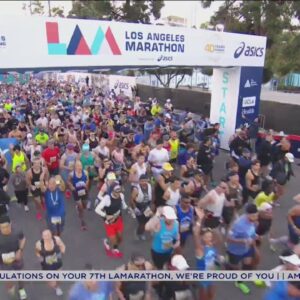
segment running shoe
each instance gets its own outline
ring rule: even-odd
[[[87,205],[87,209],[90,210],[91,210],[92,203],[91,200],[88,200]]]
[[[123,257],[123,253],[118,249],[115,249],[111,250],[111,252],[113,256],[113,257],[118,258],[122,258]]]
[[[61,296],[63,295],[63,292],[61,288],[59,287],[58,286],[55,290],[56,296],[60,297]]]
[[[19,296],[20,300],[26,300],[27,298],[27,294],[24,288],[20,288],[22,289],[19,289]]]
[[[24,205],[24,210],[25,212],[29,212],[29,207],[26,205]]]
[[[250,293],[250,290],[246,284],[242,282],[235,282],[235,286],[241,290],[244,295],[245,293],[245,295]]]
[[[103,244],[106,252],[106,255],[112,257],[113,255],[107,239],[106,238],[103,240]]]
[[[87,231],[87,227],[85,222],[83,221],[82,220],[81,227],[82,232],[83,231]]]
[[[36,214],[36,218],[39,222],[40,221],[42,220],[42,216],[41,212],[37,212]]]

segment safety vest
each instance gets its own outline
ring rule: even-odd
[[[26,171],[25,154],[22,152],[20,152],[20,155],[18,155],[15,153],[13,154],[12,161],[12,172],[16,172],[15,171],[17,165],[21,165],[22,171]]]

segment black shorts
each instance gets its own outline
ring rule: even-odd
[[[162,270],[165,264],[169,262],[171,258],[172,254],[172,252],[168,253],[158,253],[151,249],[151,255],[154,266],[159,270]]]
[[[242,255],[238,255],[231,253],[228,251],[227,250],[228,259],[228,263],[231,265],[238,265],[242,260],[246,258],[253,257],[255,256],[255,252],[254,248],[250,248],[248,252]]]
[[[209,216],[204,219],[204,224],[203,224],[205,228],[209,228],[213,229],[217,228],[220,224],[220,217]]]
[[[262,236],[269,232],[271,228],[272,223],[272,219],[263,219],[259,218],[258,223],[258,225],[256,229],[256,234],[260,236]]]
[[[223,211],[222,214],[223,220],[226,225],[229,225],[231,222],[233,218],[234,214],[234,207],[223,207]]]

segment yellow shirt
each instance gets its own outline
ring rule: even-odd
[[[153,105],[151,109],[151,112],[152,116],[155,116],[161,112],[161,107],[158,105]]]
[[[266,202],[270,204],[272,204],[274,202],[275,198],[275,194],[273,193],[272,193],[268,195],[267,196],[264,192],[260,192],[256,197],[254,201],[255,201],[255,205],[258,207],[262,205],[262,204]]]
[[[21,165],[22,171],[26,171],[25,154],[22,152],[21,151],[19,155],[18,156],[15,152],[12,158],[12,172],[16,172],[15,171],[17,165]]]
[[[13,106],[11,103],[5,103],[4,105],[4,109],[9,112],[12,110]]]
[[[170,138],[169,143],[171,147],[170,152],[170,158],[172,159],[176,159],[178,155],[179,146],[180,142],[179,144],[179,139],[174,139],[176,140],[171,139]]]

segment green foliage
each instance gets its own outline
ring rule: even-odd
[[[266,60],[264,74],[264,80],[271,78],[273,74],[281,76],[293,71],[300,71],[300,66],[299,48],[300,40],[298,31],[300,26],[292,25],[292,18],[300,20],[300,1],[285,1],[281,0],[273,1],[269,0],[257,1],[247,1],[225,0],[218,10],[211,19],[210,22],[213,26],[220,23],[224,25],[225,31],[232,32],[267,36],[267,47]],[[211,6],[212,1],[208,0],[201,1],[203,9]]]
[[[123,21],[137,23],[142,23],[147,24],[151,23],[151,18],[157,19],[160,18],[160,13],[161,9],[164,5],[164,1],[156,1],[152,0],[148,1],[132,1],[128,0],[116,3],[115,1],[102,0],[104,1],[72,1],[72,9],[69,13],[70,17],[86,18],[91,19],[99,19],[110,20]]]

